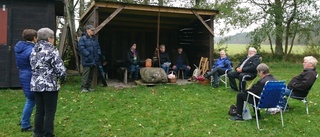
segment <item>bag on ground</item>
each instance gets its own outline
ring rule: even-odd
[[[248,104],[245,100],[244,102],[242,114],[242,118],[245,120],[249,120],[252,119],[252,118],[249,107],[248,108]]]
[[[237,115],[237,107],[235,105],[231,105],[229,109],[228,115],[235,116]]]

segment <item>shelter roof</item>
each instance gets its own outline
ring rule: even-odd
[[[152,31],[156,31],[158,27],[158,21],[159,19],[160,29],[163,30],[177,30],[187,26],[194,22],[198,20],[197,14],[205,21],[209,20],[220,12],[217,10],[192,9],[188,8],[166,7],[162,6],[146,5],[126,3],[105,1],[99,0],[95,0],[84,14],[80,17],[80,22],[86,22],[96,8],[99,13],[99,23],[106,19],[120,7],[124,6],[119,13],[106,25],[108,29],[129,29],[127,28],[142,30],[146,31],[148,30]]]

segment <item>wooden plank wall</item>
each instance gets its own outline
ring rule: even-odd
[[[10,76],[6,78],[9,82],[9,85],[0,85],[0,87],[20,87],[19,76],[18,70],[17,70],[15,62],[14,47],[17,42],[22,39],[22,31],[27,28],[31,28],[37,30],[43,27],[48,27],[55,31],[55,12],[54,1],[52,0],[45,1],[41,0],[34,0],[30,1],[20,0],[5,0],[6,6],[9,12],[8,21],[8,44],[11,48],[9,55],[6,60],[8,61]],[[4,51],[0,51],[0,54],[4,54]],[[1,5],[3,1],[1,1],[0,3]]]

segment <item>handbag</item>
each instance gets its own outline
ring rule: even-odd
[[[235,116],[237,115],[237,107],[235,105],[231,105],[229,109],[228,115]]]

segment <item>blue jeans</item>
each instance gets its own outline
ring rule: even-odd
[[[169,68],[170,67],[164,64],[161,64],[161,68],[163,68],[166,73],[167,74],[168,74]]]
[[[286,88],[285,91],[284,95],[285,93],[285,96],[289,96],[291,91],[290,89]],[[293,92],[292,91],[291,96],[295,96]]]
[[[22,115],[21,120],[21,128],[27,128],[31,126],[30,120],[32,112],[33,112],[33,109],[35,105],[35,100],[34,96],[32,97],[26,97],[26,101],[24,106]]]
[[[129,70],[130,68],[130,73],[132,76],[130,77],[137,78],[139,77],[139,65],[130,65],[130,66]]]

